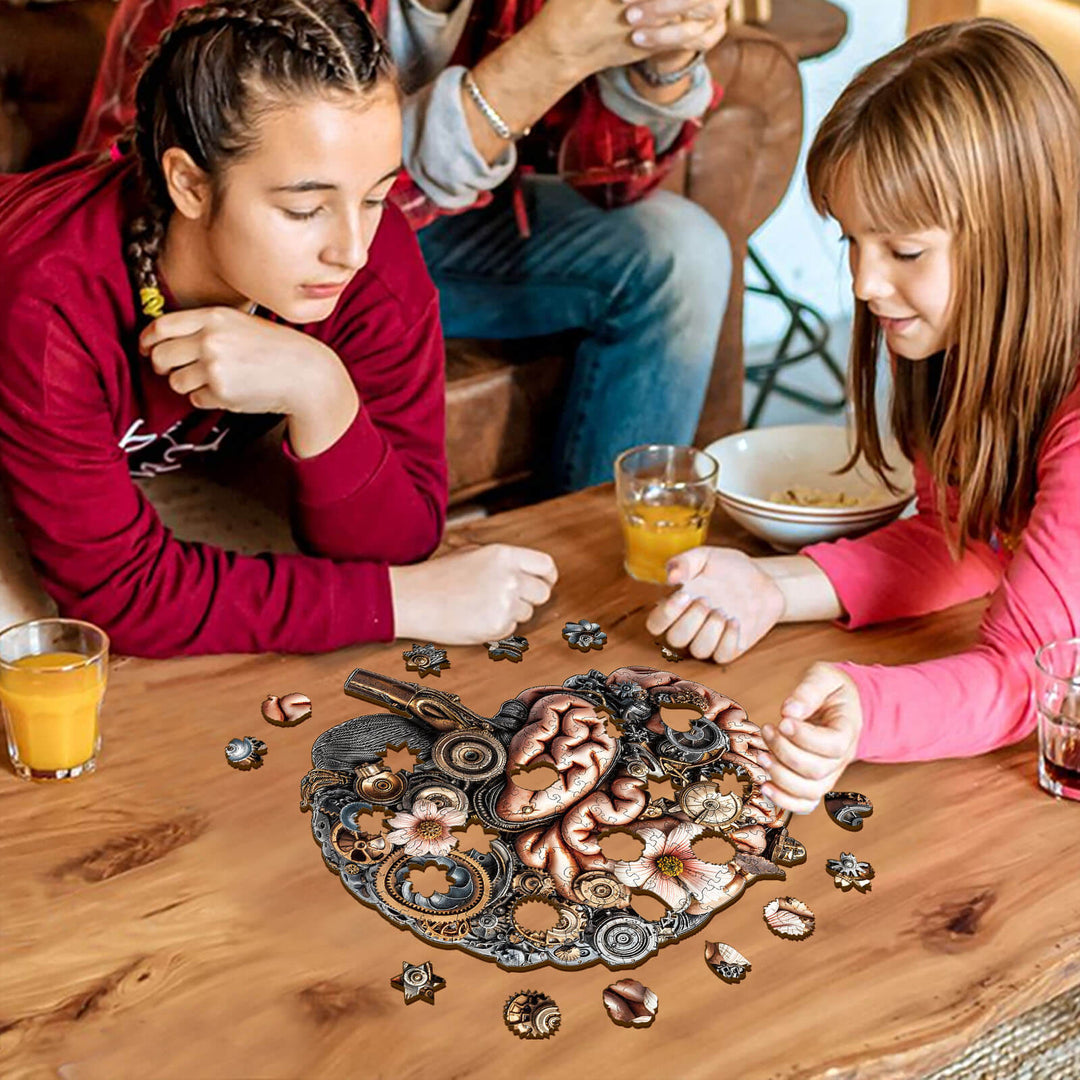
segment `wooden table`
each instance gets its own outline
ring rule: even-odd
[[[974,760],[850,768],[842,785],[869,794],[876,810],[860,834],[845,833],[820,810],[791,824],[810,856],[782,882],[759,881],[693,938],[667,947],[632,973],[658,992],[661,1012],[650,1030],[615,1028],[601,1008],[601,990],[618,977],[602,968],[512,974],[461,952],[432,948],[357,903],[325,868],[297,798],[312,742],[322,730],[369,709],[341,694],[342,681],[356,664],[404,677],[401,644],[358,648],[319,657],[260,656],[114,661],[104,723],[105,747],[97,774],[67,785],[31,785],[0,772],[0,1076],[73,1080],[336,1077],[392,1078],[605,1076],[622,1068],[636,1076],[791,1080],[914,1077],[958,1054],[978,1033],[1080,982],[1079,807],[1040,794],[1031,742]],[[611,490],[598,489],[461,528],[451,542],[500,540],[544,547],[557,557],[563,574],[553,601],[526,631],[533,645],[520,665],[490,662],[483,648],[455,648],[439,684],[484,714],[524,688],[596,667],[662,663],[642,621],[658,592],[623,575]],[[924,621],[849,635],[828,625],[781,628],[727,670],[689,660],[677,670],[734,696],[758,723],[769,720],[804,668],[816,657],[899,663],[961,649],[977,625],[978,604]],[[521,1043],[502,1024],[504,1000],[524,987],[549,992],[563,1009],[562,1029],[548,1042]],[[803,942],[780,941],[763,925],[761,907],[775,895],[805,899],[817,913],[817,931]],[[447,983],[434,1004],[406,1005],[389,983],[404,961],[431,962]],[[271,729],[258,715],[263,695],[297,690],[311,694],[316,716],[295,730]],[[878,872],[870,894],[851,896],[834,887],[823,862],[844,850],[872,862]],[[741,985],[724,985],[703,964],[705,940],[731,942],[752,960],[752,970]],[[606,650],[586,656],[568,650],[558,633],[566,619],[597,618],[611,635]],[[226,767],[222,747],[243,733],[262,737],[271,747],[263,769],[243,775]],[[716,540],[735,535],[718,523]]]

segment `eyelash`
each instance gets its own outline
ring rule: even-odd
[[[289,219],[299,221],[306,221],[313,218],[322,211],[323,207],[317,207],[309,212],[303,212],[295,211],[283,208],[283,212]],[[385,204],[386,199],[376,199],[374,200],[365,200],[364,206],[371,209],[382,208]]]
[[[910,253],[905,253],[892,250],[891,253],[894,258],[900,261],[907,262],[913,262],[919,259],[925,252],[921,251]],[[845,234],[840,237],[840,242],[852,246],[857,246],[853,237]]]

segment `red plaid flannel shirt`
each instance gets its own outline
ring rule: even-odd
[[[625,122],[603,105],[594,79],[589,79],[559,101],[518,145],[520,166],[540,173],[556,173],[597,204],[612,207],[638,200],[658,185],[677,158],[690,146],[702,124],[700,120],[687,121],[672,146],[658,156],[650,129]],[[121,0],[111,24],[105,51],[78,143],[81,150],[104,150],[117,139],[133,117],[134,85],[144,57],[179,12],[203,0]],[[475,0],[452,62],[470,67],[522,29],[543,4],[544,0]],[[391,195],[416,230],[448,211],[434,204],[403,170]],[[378,26],[385,33],[389,0],[360,0]],[[470,209],[488,204],[492,194],[483,191]],[[718,106],[722,90],[715,86],[711,108]]]

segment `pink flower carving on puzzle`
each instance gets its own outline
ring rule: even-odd
[[[723,890],[736,876],[731,864],[717,865],[700,860],[694,853],[691,842],[704,831],[693,823],[681,823],[666,834],[659,829],[645,828],[637,829],[637,835],[646,845],[640,858],[633,862],[615,862],[613,872],[617,879],[628,886],[650,892],[675,911],[687,908],[693,898],[706,908],[725,902],[727,898]]]
[[[386,837],[395,846],[403,846],[406,854],[412,856],[428,855],[439,856],[448,854],[457,843],[457,838],[451,835],[450,829],[465,825],[468,816],[460,810],[440,807],[433,801],[426,799],[418,799],[410,812],[401,811],[393,816],[389,823],[393,830]]]

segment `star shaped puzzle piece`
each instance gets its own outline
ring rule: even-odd
[[[422,645],[414,643],[411,649],[401,653],[406,663],[407,670],[420,672],[421,678],[431,673],[441,677],[441,670],[450,666],[446,650],[440,649],[432,643]]]
[[[419,965],[412,965],[407,962],[402,962],[402,974],[391,979],[391,985],[403,993],[406,1006],[419,999],[434,1005],[434,994],[446,985],[445,980],[434,973],[430,962]]]

